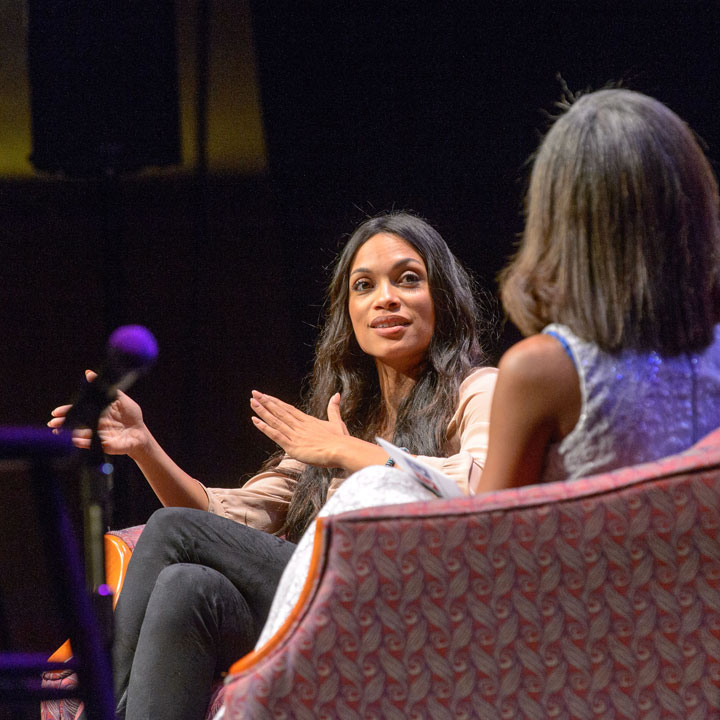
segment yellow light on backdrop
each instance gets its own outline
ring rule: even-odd
[[[252,36],[250,7],[248,0],[225,0],[211,3],[211,47],[208,110],[208,165],[211,172],[233,173],[248,175],[261,173],[267,168],[267,162]],[[31,150],[31,116],[26,54],[27,10],[24,0],[0,0],[0,15],[3,19],[3,36],[0,40],[0,177],[15,178],[34,176],[36,172],[28,160]],[[191,171],[195,164],[196,127],[195,106],[195,44],[197,0],[176,0],[176,32],[178,59],[183,165],[161,171],[165,173],[179,173]]]

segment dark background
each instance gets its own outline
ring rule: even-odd
[[[572,91],[601,87],[611,80],[658,97],[685,118],[704,140],[714,167],[720,154],[719,5],[713,2],[660,2],[353,3],[254,2],[251,13],[269,171],[257,175],[195,172],[174,175],[125,172],[104,179],[49,176],[0,183],[3,240],[0,246],[0,309],[4,341],[0,357],[0,425],[44,424],[52,408],[77,393],[85,367],[98,367],[108,332],[121,323],[141,323],[153,331],[161,347],[158,362],[130,393],[142,403],[148,425],[178,464],[207,484],[231,486],[256,469],[274,447],[250,424],[249,397],[253,387],[297,403],[303,378],[309,370],[328,266],[343,239],[366,215],[393,208],[414,210],[433,223],[486,289],[495,292],[495,276],[511,253],[520,227],[526,164],[566,83]],[[131,463],[117,462],[114,526],[142,523],[159,504]],[[26,548],[35,513],[21,478],[4,487],[5,556]],[[517,335],[508,327],[490,352],[494,360]],[[12,587],[35,582],[28,573]],[[16,593],[4,590],[6,607]],[[35,642],[25,629],[20,637]]]

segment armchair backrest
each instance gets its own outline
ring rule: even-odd
[[[276,711],[295,717],[483,717],[663,717],[706,718],[720,711],[720,430],[684,454],[653,463],[572,482],[522,488],[470,498],[363,510],[322,520],[316,543],[316,562],[301,605],[284,628],[258,653],[237,663],[226,689],[226,719],[272,717]]]

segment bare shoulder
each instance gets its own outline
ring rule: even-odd
[[[501,374],[518,382],[525,381],[533,385],[540,383],[564,384],[568,382],[577,383],[577,374],[571,358],[558,340],[550,335],[538,334],[527,338],[519,342],[506,351],[499,364],[499,370]]]
[[[504,354],[499,364],[498,386],[502,385],[505,396],[522,403],[527,412],[534,412],[537,418],[552,419],[551,438],[557,440],[568,434],[576,424],[580,414],[582,402],[579,379],[574,363],[565,349],[557,339],[549,335],[538,334],[525,339],[512,347]]]

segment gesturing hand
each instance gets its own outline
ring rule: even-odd
[[[291,457],[307,464],[324,467],[339,467],[338,456],[343,437],[350,437],[340,413],[340,394],[336,393],[328,403],[328,421],[320,420],[274,397],[252,390],[251,408],[258,416],[251,418],[257,428],[276,443]]]
[[[131,455],[145,443],[147,438],[147,430],[144,424],[142,411],[139,405],[127,395],[119,391],[116,400],[105,409],[101,415],[98,424],[98,435],[101,441],[104,452],[111,455],[127,454]],[[56,434],[62,428],[71,405],[62,405],[51,411],[52,418],[47,424]],[[78,448],[89,449],[91,442],[91,433],[89,429],[78,428],[73,430],[73,442]],[[92,382],[97,375],[89,370],[85,372],[87,381]]]

